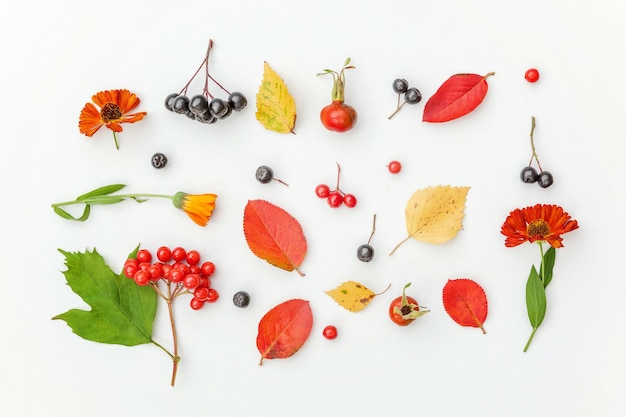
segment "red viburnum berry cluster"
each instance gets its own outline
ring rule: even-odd
[[[169,301],[180,295],[188,293],[193,295],[189,305],[195,310],[201,309],[206,302],[212,303],[218,300],[219,296],[218,291],[211,287],[211,277],[215,271],[215,265],[209,261],[201,262],[201,256],[197,250],[186,251],[183,247],[177,247],[172,250],[165,246],[161,246],[156,253],[157,261],[153,262],[152,253],[146,249],[142,249],[137,252],[136,258],[127,259],[123,269],[125,276],[142,286],[151,285],[160,296]],[[163,293],[158,286],[159,281],[164,281],[167,285],[167,294]]]
[[[349,208],[355,207],[357,203],[356,197],[352,194],[346,193],[339,188],[339,184],[341,169],[338,163],[337,165],[338,168],[336,185],[334,190],[331,190],[329,186],[325,184],[320,184],[315,188],[315,192],[318,197],[326,199],[331,208],[339,208],[342,204]]]

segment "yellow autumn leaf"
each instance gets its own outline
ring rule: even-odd
[[[455,237],[462,227],[466,197],[470,187],[435,186],[415,191],[409,200],[405,210],[406,224],[408,236],[395,247],[390,254],[391,256],[399,246],[411,238],[428,243],[435,244],[444,243]]]
[[[264,62],[264,74],[263,79],[256,96],[256,103],[257,107],[256,116],[257,120],[267,129],[280,133],[292,133],[295,126],[296,116],[296,111],[295,100],[290,94],[286,85],[280,76],[271,68],[267,62]]]
[[[352,312],[358,312],[365,308],[374,297],[383,293],[377,294],[358,282],[352,281],[346,281],[339,286],[332,290],[325,291],[328,295],[336,301],[339,305]],[[384,293],[389,287],[382,292]]]

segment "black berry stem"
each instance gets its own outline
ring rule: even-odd
[[[208,59],[213,42],[210,38],[209,43],[207,51],[204,59],[198,68],[193,75],[181,90],[179,94],[186,94],[188,88],[191,83],[195,78],[202,68],[202,67],[206,65],[208,67]]]
[[[397,108],[388,118],[388,119],[392,119],[391,118],[396,115],[395,114],[399,112],[406,103],[406,101],[405,101],[400,104],[400,95],[399,95]]]
[[[531,158],[529,164],[530,167],[532,164],[533,158],[536,162],[540,172],[542,172],[543,171],[541,167],[539,159],[536,152],[534,141],[534,131],[536,126],[535,117],[531,115],[531,125],[530,138],[532,153]]]
[[[376,218],[376,214],[374,214],[373,217],[372,231],[369,238],[367,242],[367,244],[370,244],[372,238],[375,232]]]

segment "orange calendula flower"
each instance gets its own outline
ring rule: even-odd
[[[86,103],[80,114],[78,126],[81,133],[90,137],[103,126],[105,126],[112,131],[117,149],[119,149],[116,133],[123,131],[121,123],[132,123],[142,120],[147,113],[143,112],[129,113],[140,104],[140,99],[133,93],[125,89],[112,90],[102,91],[92,96],[92,100],[95,105],[91,103]]]
[[[559,206],[555,205],[535,204],[537,205],[513,210],[506,219],[501,229],[501,233],[506,236],[505,247],[515,247],[527,241],[531,243],[539,241],[545,241],[553,247],[558,248],[563,247],[561,235],[574,230],[578,228],[578,221],[572,220],[570,215]]]
[[[174,206],[182,210],[197,224],[201,226],[206,226],[210,218],[215,207],[215,203],[217,196],[216,194],[188,194],[183,192],[179,192],[174,195],[173,202]]]

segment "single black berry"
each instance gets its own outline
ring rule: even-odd
[[[164,102],[165,106],[168,110],[173,111],[172,108],[174,100],[175,99],[177,98],[179,94],[177,93],[172,93],[167,96]]]
[[[195,114],[195,120],[205,124],[212,124],[216,122],[217,122],[217,120],[209,111],[206,112],[202,114]]]
[[[179,95],[173,100],[172,105],[172,111],[179,114],[185,114],[189,113],[189,98],[183,94]]]
[[[263,165],[263,166],[258,167],[256,171],[256,179],[260,182],[264,184],[269,183],[274,177],[273,170],[268,166]]]
[[[154,168],[160,169],[165,167],[166,166],[168,161],[166,156],[162,153],[155,153],[152,157],[151,161]]]
[[[242,308],[244,308],[248,306],[250,302],[250,298],[249,294],[245,291],[237,291],[233,296],[233,302],[235,306]]]
[[[414,87],[410,87],[412,88],[407,89],[405,93],[405,99],[406,103],[411,104],[416,104],[420,102],[422,98],[421,92],[416,88]]]
[[[543,171],[539,174],[537,182],[540,187],[545,188],[550,187],[553,183],[553,176],[550,172],[546,171]]]
[[[238,92],[234,92],[229,95],[228,100],[229,103],[232,110],[237,112],[242,110],[242,109],[246,107],[247,103],[247,99],[246,98],[242,93]]]
[[[520,177],[523,183],[534,183],[538,181],[539,176],[535,168],[530,166],[525,166],[520,173]]]
[[[358,247],[357,252],[357,257],[360,261],[365,262],[370,262],[373,258],[374,254],[374,250],[372,246],[368,244],[363,244]]]
[[[220,119],[229,112],[229,106],[227,102],[219,98],[213,98],[209,104],[209,111],[215,118]]]
[[[199,94],[194,96],[190,99],[189,106],[189,110],[196,115],[200,115],[208,113],[208,100],[203,94]]]
[[[392,85],[393,91],[399,94],[401,94],[405,93],[408,89],[408,82],[404,79],[395,79]]]
[[[225,119],[230,116],[233,112],[233,110],[229,102],[227,101],[225,101],[226,108],[226,112],[218,119],[222,120]]]

